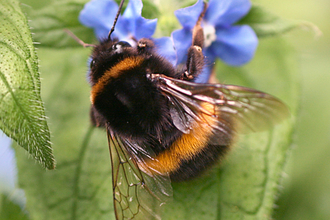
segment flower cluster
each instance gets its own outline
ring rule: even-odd
[[[258,39],[252,28],[247,25],[233,25],[247,14],[251,7],[251,4],[249,0],[210,0],[202,22],[203,26],[205,42],[204,43],[204,54],[208,63],[212,66],[216,58],[218,57],[228,64],[234,66],[239,66],[244,64],[251,60],[254,55],[258,43]],[[203,0],[199,0],[195,5],[182,9],[177,10],[175,13],[183,28],[172,33],[172,36],[177,53],[177,63],[184,63],[186,59],[186,53],[192,41],[192,30],[197,20],[203,9]],[[207,82],[212,69],[210,66],[206,66],[203,73],[197,80],[200,82]]]
[[[258,39],[252,28],[247,25],[236,25],[234,24],[247,14],[251,7],[250,0],[210,0],[202,22],[205,40],[204,45],[204,53],[207,64],[203,72],[196,81],[201,82],[207,82],[216,58],[219,58],[229,65],[237,66],[242,65],[250,61],[254,55],[258,43]],[[171,38],[165,37],[154,40],[159,53],[171,61],[175,66],[186,62],[187,51],[192,41],[192,31],[204,7],[203,0],[199,0],[192,6],[177,10],[175,14],[183,28],[173,32]],[[155,31],[157,19],[148,20],[141,16],[142,6],[142,0],[130,0],[126,9],[122,16],[120,16],[113,35],[121,40],[127,41],[133,44],[132,39],[151,38]],[[94,0],[86,4],[79,17],[81,23],[94,29],[96,35],[99,39],[106,38],[118,9],[118,5],[112,0]]]
[[[151,20],[143,18],[141,15],[143,5],[141,0],[130,0],[123,15],[119,17],[113,36],[123,41],[129,42],[132,46],[136,43],[133,39],[138,40],[142,38],[151,38],[155,31],[156,27],[157,19],[153,19]],[[93,29],[98,39],[103,39],[107,37],[112,25],[119,7],[116,2],[112,0],[94,0],[87,3],[79,15],[79,19],[82,24]],[[166,58],[174,64],[175,64],[176,55],[173,47],[172,40],[168,37],[162,37],[154,40],[158,53]]]

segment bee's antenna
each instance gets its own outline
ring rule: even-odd
[[[117,21],[121,12],[121,10],[123,6],[125,0],[121,0],[121,3],[120,4],[115,18],[114,21],[113,25],[110,31],[109,32],[108,37],[109,41],[111,38],[111,34],[114,32],[116,23],[117,23]]]
[[[74,34],[69,30],[68,29],[64,29],[65,32],[76,41],[81,45],[84,47],[96,47],[96,45],[90,44],[88,44],[84,42],[80,39]]]

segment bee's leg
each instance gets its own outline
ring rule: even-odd
[[[150,55],[153,50],[155,46],[153,41],[151,39],[144,38],[140,39],[137,43],[137,50],[139,54],[141,54]]]
[[[202,49],[204,47],[200,44],[199,44],[198,40],[194,42],[194,40],[193,39],[193,43],[190,47],[188,51],[188,56],[186,66],[186,70],[183,75],[184,79],[188,80],[192,80],[193,79],[202,72],[204,65],[204,57]],[[203,31],[202,29],[198,34],[200,34],[203,36],[198,36],[197,38],[204,38],[203,35]]]
[[[204,34],[203,29],[201,26],[201,22],[204,15],[207,7],[207,3],[204,3],[204,9],[194,27],[193,31],[192,40],[192,44],[188,50],[186,68],[186,70],[183,75],[182,78],[186,80],[193,80],[196,76],[202,72],[204,65],[204,56],[202,52],[203,47],[204,43]]]

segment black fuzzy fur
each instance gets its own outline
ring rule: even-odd
[[[201,152],[197,154],[191,159],[186,161],[182,161],[180,165],[180,168],[175,171],[170,173],[170,176],[171,180],[177,182],[190,180],[195,178],[199,176],[217,162],[218,162],[221,157],[229,150],[229,147],[227,146],[212,145],[208,145],[203,148],[202,152]]]
[[[119,41],[106,40],[101,42],[94,50],[92,56],[90,78],[90,82],[92,86],[96,85],[105,72],[109,70],[123,60],[132,57],[139,56],[144,61],[139,65],[133,66],[123,71],[115,77],[110,79],[103,88],[101,93],[96,94],[90,113],[92,124],[99,127],[105,127],[106,123],[114,133],[118,135],[120,138],[127,139],[131,142],[150,147],[156,155],[170,148],[174,141],[178,139],[183,133],[174,126],[170,113],[170,104],[168,99],[147,76],[149,74],[162,74],[173,78],[191,80],[197,76],[202,70],[204,59],[200,52],[198,47],[203,45],[191,46],[189,49],[187,66],[184,72],[179,72],[166,60],[155,53],[152,40],[146,39],[142,39],[135,48],[131,47],[122,48],[119,52],[114,49],[114,45]],[[182,161],[179,169],[169,174],[173,181],[178,181],[187,180],[197,176],[215,162],[223,154],[227,151],[227,147],[223,146],[206,145],[203,151],[195,155],[195,157],[188,161]]]

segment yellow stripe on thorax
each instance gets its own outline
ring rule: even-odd
[[[180,166],[182,161],[186,161],[192,159],[196,155],[202,151],[204,147],[206,147],[210,136],[212,135],[212,129],[211,125],[215,124],[217,120],[213,115],[214,113],[214,105],[207,103],[203,103],[202,106],[209,114],[201,113],[201,121],[195,121],[189,134],[184,134],[177,140],[167,149],[159,154],[154,160],[149,160],[144,163],[142,170],[148,173],[156,173],[158,172],[164,174],[168,172],[173,172],[177,170]]]
[[[93,87],[92,87],[90,99],[92,104],[94,104],[95,97],[102,92],[104,88],[107,84],[112,79],[118,78],[123,72],[129,70],[138,66],[143,63],[144,58],[139,56],[132,56],[134,57],[129,57],[124,59],[117,64],[110,68],[110,69],[105,71],[103,75]]]

